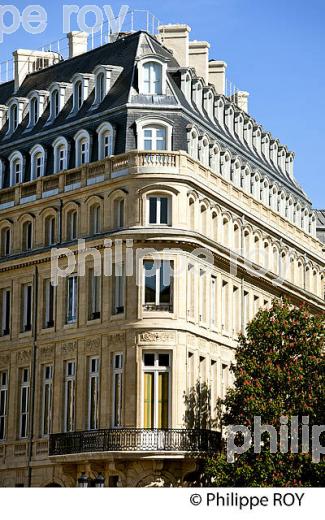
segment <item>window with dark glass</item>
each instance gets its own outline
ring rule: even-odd
[[[21,438],[25,438],[28,436],[29,428],[29,402],[30,384],[30,380],[29,367],[21,369],[20,394],[20,413],[19,436]]]
[[[22,286],[23,313],[22,314],[22,332],[24,332],[31,331],[32,327],[32,284],[29,284],[29,283]]]
[[[173,312],[173,262],[169,260],[156,261],[150,260],[144,260],[144,310],[151,310],[166,311]]]
[[[11,314],[11,290],[8,288],[4,289],[2,289],[2,298],[1,303],[2,309],[1,307],[2,317],[2,323],[1,336],[5,336],[10,334]]]
[[[149,224],[169,224],[169,198],[165,196],[149,196]]]

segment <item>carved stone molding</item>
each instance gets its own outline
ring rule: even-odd
[[[0,366],[3,367],[8,366],[10,363],[10,354],[2,354],[4,355],[0,355]]]
[[[85,345],[85,347],[88,353],[94,353],[98,354],[100,351],[101,343],[101,339],[100,337],[96,337],[96,338],[87,339]]]
[[[64,354],[68,354],[75,353],[77,348],[77,341],[70,341],[72,342],[67,342],[62,344],[62,351]]]
[[[109,342],[115,344],[124,344],[125,342],[125,333],[123,332],[121,333],[114,333],[109,335],[108,338]]]
[[[49,345],[42,347],[39,351],[39,355],[41,359],[49,358],[53,358],[55,349],[54,345]]]
[[[138,342],[141,343],[174,343],[175,341],[176,335],[175,337],[175,332],[169,331],[145,331],[138,334]]]
[[[31,351],[29,350],[22,350],[24,351],[19,351],[18,350],[16,360],[17,358],[17,364],[19,364],[30,363],[31,357]]]

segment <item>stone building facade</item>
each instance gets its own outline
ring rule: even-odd
[[[157,38],[143,31],[121,36],[114,42],[87,52],[85,34],[69,34],[71,57],[64,61],[53,52],[16,51],[16,79],[0,86],[0,298],[1,316],[0,349],[0,486],[57,486],[96,485],[104,479],[104,486],[179,486],[197,478],[198,456],[219,448],[220,435],[216,428],[216,401],[231,383],[230,366],[234,356],[238,334],[260,308],[269,306],[273,298],[285,296],[295,303],[306,302],[315,313],[324,312],[324,254],[316,233],[316,216],[306,195],[293,176],[293,154],[249,115],[247,92],[238,92],[232,97],[225,96],[225,62],[209,60],[209,43],[190,41],[188,25],[163,25]],[[60,275],[54,285],[54,265]],[[202,413],[194,413],[198,404]]]

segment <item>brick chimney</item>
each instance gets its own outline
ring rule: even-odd
[[[88,33],[86,32],[72,31],[67,34],[67,36],[69,44],[69,58],[72,58],[79,55],[84,53],[87,52]]]
[[[181,67],[189,67],[189,34],[191,29],[188,25],[180,24],[170,24],[168,25],[163,25],[159,26],[159,38],[161,43],[171,51]]]
[[[209,52],[210,44],[205,41],[193,41],[189,43],[189,65],[195,69],[197,75],[204,78],[205,81],[208,85],[209,77]]]
[[[220,94],[225,95],[225,90],[226,72],[227,64],[223,61],[211,60],[208,64],[209,78],[208,82],[215,87],[217,93]]]

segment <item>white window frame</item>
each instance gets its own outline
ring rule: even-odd
[[[104,100],[108,93],[110,89],[111,83],[112,68],[104,65],[99,65],[93,70],[93,74],[95,79],[95,93],[94,106],[98,106]],[[103,82],[99,89],[99,78],[102,74]]]
[[[165,95],[167,88],[167,62],[157,59],[157,55],[151,55],[153,56],[148,56],[144,58],[139,61],[138,66],[138,75],[139,89],[139,93],[145,95]],[[145,86],[146,81],[145,80],[145,66],[151,63],[154,63],[161,67],[160,85],[161,83],[160,93],[155,93],[153,88],[152,90],[152,85],[149,85],[148,91]]]
[[[66,280],[66,324],[73,324],[77,322],[78,316],[78,278],[77,274],[69,276]]]
[[[36,145],[30,150],[31,162],[31,180],[35,180],[40,177],[43,177],[45,174],[45,169],[46,153],[44,148],[40,145]],[[38,159],[40,159],[39,165],[38,163]]]
[[[29,404],[30,392],[30,369],[27,367],[21,369],[20,390],[20,409],[19,432],[19,438],[23,439],[28,437],[29,429],[29,408],[30,402]],[[23,429],[24,418],[25,420],[25,426]]]
[[[74,135],[75,145],[75,167],[80,167],[90,162],[91,152],[91,141],[90,134],[85,130],[80,130]]]
[[[54,166],[54,173],[58,173],[59,172],[67,169],[68,165],[68,152],[69,148],[67,140],[64,137],[60,136],[53,142]],[[63,156],[59,155],[62,149],[64,151]]]
[[[23,182],[23,178],[24,160],[22,153],[18,151],[14,151],[9,157],[10,169],[10,186],[14,186]],[[17,164],[19,164],[19,168],[17,170]],[[18,178],[17,180],[17,176],[18,174]]]
[[[99,404],[100,382],[100,360],[98,356],[89,358],[88,373],[88,415],[87,426],[89,431],[93,431],[99,429]],[[92,407],[92,384],[93,380],[95,384],[95,403],[94,401],[95,408],[93,411]],[[92,415],[94,411],[95,420],[92,425]]]
[[[158,378],[160,372],[168,373],[168,428],[170,427],[171,421],[172,399],[172,350],[153,350],[148,349],[143,350],[142,357],[142,375],[141,379],[142,383],[142,397],[141,402],[142,420],[142,424],[144,428],[144,376],[145,372],[149,372],[154,374],[154,412],[153,423],[152,428],[158,428],[158,394],[159,396],[158,388],[159,376]],[[161,354],[169,355],[169,367],[159,366],[159,355]],[[146,366],[144,360],[146,354],[154,355],[154,365],[150,366]]]
[[[96,131],[98,135],[98,160],[102,160],[109,156],[113,155],[114,150],[115,134],[114,130],[111,124],[107,122],[104,122],[98,127]],[[108,138],[108,142],[106,144],[105,139]]]
[[[48,215],[45,219],[45,241],[47,246],[51,246],[51,245],[55,244],[56,236],[56,217],[53,215]]]
[[[117,352],[113,354],[112,367],[112,419],[111,423],[113,428],[118,428],[122,427],[123,401],[123,386],[124,360],[124,356],[122,352]]]
[[[43,374],[42,389],[42,404],[41,427],[41,433],[42,437],[47,437],[51,433],[52,425],[53,384],[53,364],[42,365]]]
[[[64,396],[64,433],[66,433],[74,431],[75,427],[76,410],[75,406],[76,392],[76,360],[66,360],[65,363]],[[70,404],[69,402],[68,395],[72,396],[72,400]],[[71,426],[68,428],[68,418],[71,422]]]
[[[171,223],[172,198],[169,194],[159,193],[157,194],[155,193],[151,193],[147,195],[147,225],[166,225],[170,227]],[[167,199],[167,222],[161,222],[161,199]],[[156,222],[150,222],[150,204],[152,199],[157,199],[156,206]]]
[[[90,82],[94,80],[94,75],[92,74],[77,73],[72,77],[71,82],[73,85],[73,104],[71,114],[73,114],[79,111],[88,97],[90,93]]]
[[[173,126],[169,123],[161,119],[155,119],[141,119],[136,122],[137,135],[138,149],[146,151],[148,154],[151,150],[145,150],[144,140],[145,142],[144,134],[144,130],[153,129],[155,130],[165,128],[165,143],[166,145],[164,150],[153,150],[158,152],[171,151],[172,149],[172,138]]]
[[[142,269],[143,271],[142,277],[143,283],[143,293],[142,302],[144,310],[147,311],[145,307],[154,305],[156,309],[157,308],[166,306],[166,311],[167,312],[174,312],[174,307],[175,303],[174,298],[174,278],[173,274],[174,266],[174,260],[164,259],[152,259],[143,259]],[[163,262],[169,263],[170,273],[170,303],[166,304],[160,302],[160,272]],[[152,268],[154,272],[155,280],[155,302],[146,302],[145,290],[146,288],[146,274],[145,263],[148,262],[154,262]],[[158,312],[164,311],[165,309],[162,309]],[[151,272],[151,276],[154,274]]]

